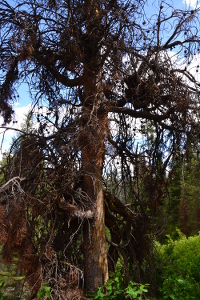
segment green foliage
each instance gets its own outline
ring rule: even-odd
[[[131,281],[130,282],[128,286],[125,290],[125,298],[128,299],[137,299],[142,300],[142,295],[143,297],[144,293],[147,293],[148,291],[147,286],[148,288],[148,284],[143,284],[145,285],[141,284],[135,283]]]
[[[161,295],[159,299],[176,299],[180,300],[191,299],[199,299],[200,291],[200,275],[199,271],[200,267],[200,236],[196,236],[190,237],[187,240],[185,236],[180,239],[181,240],[174,241],[170,238],[167,245],[163,245],[158,247],[159,257],[159,263],[162,267],[162,277],[163,281],[160,290]]]
[[[51,287],[50,287],[45,284],[43,284],[43,288],[38,291],[37,296],[39,300],[43,300],[45,296],[46,296],[49,300],[51,296],[50,291]]]
[[[3,281],[0,285],[0,299],[5,300],[9,299],[8,298],[8,296],[5,296],[3,292],[2,291],[3,285],[4,287],[4,283]]]
[[[110,275],[110,279],[107,281],[103,287],[99,287],[95,295],[90,295],[88,299],[95,300],[101,299],[106,300],[117,299],[115,300],[130,299],[136,299],[140,300],[144,299],[144,293],[148,292],[147,286],[148,288],[148,284],[140,284],[130,281],[128,286],[124,289],[123,280],[123,276],[119,270],[115,275],[115,273],[111,273]]]
[[[173,299],[184,300],[195,299],[199,299],[199,297],[197,293],[193,290],[195,287],[195,282],[191,282],[192,280],[187,276],[184,280],[180,275],[180,277],[176,275],[171,275],[171,277],[170,278],[166,278],[163,284],[162,289],[163,294],[162,299]]]

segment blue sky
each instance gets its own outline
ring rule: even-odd
[[[10,127],[20,128],[25,116],[28,112],[30,108],[31,101],[28,90],[28,86],[26,84],[22,84],[19,88],[18,91],[19,95],[19,99],[18,103],[15,103],[14,109],[15,109],[17,124],[13,125],[14,124],[10,124]],[[199,1],[193,0],[176,0],[172,1],[170,0],[166,0],[166,2],[171,3],[171,5],[178,9],[187,9],[188,7],[192,9],[197,5],[200,3],[200,0]],[[17,132],[11,131],[7,131],[5,135],[4,136],[4,140],[1,152],[0,153],[0,160],[1,158],[2,152],[3,152],[8,149],[13,137],[16,133]],[[156,13],[156,7],[158,7],[159,8],[161,1],[153,0],[149,0],[146,7],[147,16],[150,16]],[[0,145],[3,137],[3,131],[4,130],[0,129]],[[10,3],[13,1],[11,0],[8,2]],[[1,118],[0,121],[1,123]]]

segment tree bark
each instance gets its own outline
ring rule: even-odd
[[[102,173],[105,154],[105,140],[108,132],[107,121],[107,115],[106,111],[99,113],[98,110],[98,106],[97,87],[95,83],[94,77],[87,73],[85,74],[86,82],[84,87],[85,95],[85,100],[82,113],[83,119],[81,134],[80,134],[82,154],[82,166],[84,174],[83,185],[83,192],[92,206],[92,209],[94,213],[94,218],[89,220],[89,219],[85,221],[83,231],[84,257],[84,281],[85,287],[88,292],[95,292],[98,287],[103,285],[108,279],[108,268],[106,244],[105,231],[105,218],[104,199],[102,177]]]
[[[84,275],[85,287],[87,291],[91,292],[95,292],[98,287],[103,285],[108,279],[107,251],[106,250],[105,225],[104,199],[103,194],[103,189],[102,182],[98,179],[93,177],[93,181],[90,176],[85,176],[83,189],[91,199],[94,203],[95,217],[91,220],[87,220],[84,225],[83,231],[84,253]]]

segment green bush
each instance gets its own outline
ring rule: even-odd
[[[97,291],[95,295],[90,295],[89,294],[88,299],[95,300],[109,300],[114,299],[118,300],[131,299],[139,299],[137,300],[147,299],[144,293],[148,292],[147,286],[148,288],[148,284],[140,284],[130,281],[129,285],[125,288],[123,286],[123,277],[119,269],[116,273],[111,273],[110,275],[110,279],[106,282],[104,286],[97,289]]]
[[[45,297],[46,295],[46,298],[50,299],[51,295],[50,291],[51,289],[52,288],[43,283],[42,287],[43,288],[39,290],[37,294],[37,298],[40,300],[43,300]]]
[[[162,283],[160,289],[160,299],[173,299],[180,300],[195,299],[199,299],[200,291],[200,236],[196,236],[190,237],[187,240],[185,236],[179,240],[175,241],[169,240],[167,245],[158,245],[158,251],[159,255],[158,262],[162,269]]]

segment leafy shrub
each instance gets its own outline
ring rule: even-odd
[[[50,291],[51,287],[49,287],[45,284],[43,284],[43,288],[38,291],[37,296],[39,300],[43,300],[45,296],[46,296],[49,300],[51,296]]]
[[[125,290],[125,298],[128,299],[137,299],[142,300],[143,297],[141,296],[143,296],[145,295],[143,294],[148,292],[147,286],[148,288],[148,284],[143,284],[145,285],[136,283],[130,281],[129,285],[128,286]]]
[[[162,267],[162,278],[163,280],[162,285],[160,288],[161,295],[159,299],[173,299],[180,300],[195,299],[199,299],[200,291],[200,251],[200,236],[196,236],[190,237],[187,240],[185,236],[179,240],[175,241],[169,240],[167,245],[163,245],[158,247],[159,254],[159,258],[158,262]]]
[[[110,274],[110,278],[105,284],[103,287],[99,287],[95,295],[90,295],[88,299],[95,300],[109,300],[114,299],[118,300],[129,299],[136,299],[140,300],[145,299],[144,293],[148,292],[147,286],[148,288],[148,284],[140,284],[130,281],[129,285],[125,288],[123,286],[123,277],[119,271],[116,274],[112,273]],[[106,292],[103,291],[105,290]]]

